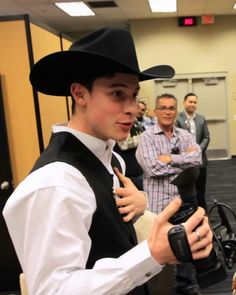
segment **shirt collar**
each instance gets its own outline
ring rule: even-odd
[[[82,142],[86,147],[90,149],[90,151],[94,153],[98,159],[99,158],[106,166],[111,161],[112,151],[115,144],[115,141],[110,139],[111,140],[105,141],[98,138],[87,134],[68,127],[66,123],[59,123],[61,124],[56,124],[52,126],[53,133],[62,132],[68,132],[72,134]]]
[[[196,114],[195,112],[192,116],[190,116],[186,113],[188,112],[184,112],[188,120],[189,119],[190,120],[195,118]]]
[[[164,132],[157,123],[157,125],[156,123],[153,127],[154,129],[154,133],[157,134],[164,134]],[[176,128],[175,124],[173,127],[173,131],[172,136],[177,137],[178,135],[178,128]]]

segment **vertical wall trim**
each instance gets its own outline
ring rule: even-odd
[[[65,99],[66,99],[66,103],[67,115],[68,121],[70,118],[69,103],[68,96],[66,96]],[[60,42],[60,48],[63,52],[64,47],[63,49],[63,44],[62,33],[59,34]]]
[[[38,92],[34,89],[32,89],[33,93],[34,104],[36,121],[37,130],[39,147],[40,152],[41,154],[44,149],[43,136],[42,130],[42,127],[41,120],[39,103]],[[33,50],[31,34],[30,27],[29,15],[24,15],[25,26],[27,43],[30,68],[30,69],[33,67],[34,63]]]
[[[12,172],[12,168],[9,150],[9,146],[7,130],[5,114],[3,98],[1,75],[0,77],[0,130],[1,138],[0,153],[4,160],[1,160],[1,167],[0,172],[1,170],[1,177],[7,178],[5,179],[1,179],[1,181],[5,180],[10,182],[10,186],[12,189],[12,179],[13,181]],[[3,172],[4,175],[2,175]]]

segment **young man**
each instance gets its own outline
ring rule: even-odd
[[[176,120],[176,126],[187,130],[193,135],[197,142],[200,146],[202,151],[202,164],[199,170],[199,175],[196,184],[198,204],[206,210],[207,208],[205,197],[206,186],[207,170],[206,165],[207,167],[207,158],[206,151],[210,141],[210,136],[207,124],[205,117],[201,115],[196,113],[198,98],[196,94],[192,93],[185,94],[183,105],[184,105],[184,111],[179,113]]]
[[[137,159],[144,171],[144,190],[148,193],[150,210],[155,213],[160,213],[178,194],[177,187],[170,182],[182,171],[190,167],[198,167],[201,163],[201,149],[196,143],[194,137],[186,130],[178,128],[174,125],[177,114],[177,98],[171,94],[166,93],[156,97],[156,107],[155,112],[157,119],[157,124],[146,131],[142,134],[139,145],[136,152]],[[199,295],[200,292],[195,285],[193,277],[193,265],[183,264],[177,266],[177,274],[176,279],[177,281],[176,294]]]
[[[49,145],[36,163],[31,172],[15,191],[8,201],[3,213],[19,259],[25,274],[30,295],[55,294],[59,295],[108,294],[147,294],[145,283],[162,269],[165,263],[176,263],[176,259],[171,251],[167,237],[168,232],[173,226],[168,221],[181,204],[177,198],[157,217],[147,240],[138,245],[131,219],[145,208],[143,193],[137,190],[131,181],[112,167],[122,167],[124,162],[111,151],[116,141],[122,141],[128,136],[137,111],[136,97],[139,90],[139,81],[161,77],[170,77],[175,74],[170,66],[156,66],[142,73],[139,69],[132,37],[128,31],[112,28],[103,28],[89,34],[72,45],[69,51],[59,52],[48,55],[35,64],[30,75],[31,83],[36,90],[49,94],[63,96],[72,94],[73,102],[73,114],[68,123],[53,126],[53,133]],[[193,258],[198,259],[208,256],[212,247],[212,234],[203,209],[199,208],[195,214],[184,224],[185,230]],[[197,226],[202,239],[199,241],[194,231]]]

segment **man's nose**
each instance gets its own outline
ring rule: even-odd
[[[125,113],[135,114],[135,116],[138,112],[138,109],[136,101],[135,101],[132,99],[126,102],[124,107]]]

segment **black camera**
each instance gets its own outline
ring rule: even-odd
[[[179,211],[175,215],[170,218],[170,222],[176,225],[186,221],[196,210],[198,206],[195,183],[199,172],[198,168],[191,167],[185,170],[176,177],[171,183],[177,186],[179,194],[182,200],[182,205]],[[192,262],[195,268],[196,272],[196,278],[201,288],[206,288],[223,280],[227,277],[226,267],[223,255],[222,254],[221,247],[219,247],[219,243],[213,238],[213,248],[210,254],[207,258],[196,260]]]
[[[176,146],[171,149],[171,154],[175,154],[176,155],[180,154],[180,150],[179,147]]]

